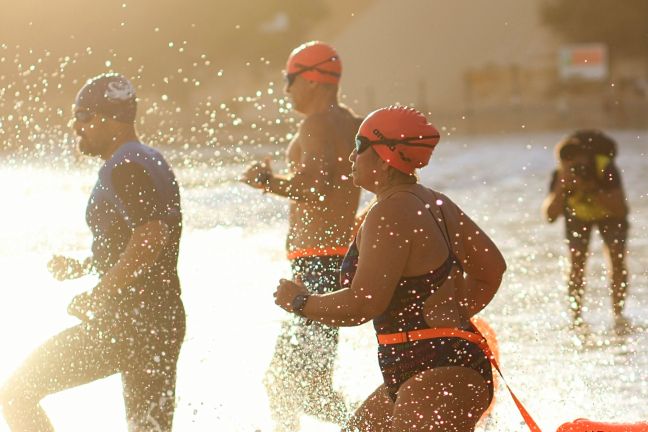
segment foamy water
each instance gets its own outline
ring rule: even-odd
[[[584,342],[569,331],[564,276],[568,267],[561,223],[546,225],[538,209],[546,193],[550,171],[554,163],[551,148],[559,137],[556,133],[472,138],[445,137],[429,167],[422,171],[422,182],[446,193],[486,229],[500,247],[510,265],[501,290],[484,314],[499,335],[503,373],[544,430],[553,430],[564,421],[585,416],[602,420],[631,421],[648,420],[648,335],[640,328],[622,338],[611,332],[612,316],[599,237],[592,244],[594,254],[588,265],[587,320],[593,328],[593,336]],[[285,313],[273,304],[272,292],[279,278],[290,274],[283,252],[286,202],[232,181],[243,166],[225,163],[218,166],[176,162],[176,171],[181,182],[186,225],[181,247],[180,272],[189,327],[179,364],[176,431],[269,431],[273,429],[261,380],[272,354],[274,340]],[[92,277],[57,283],[47,272],[46,263],[53,252],[81,256],[89,250],[90,235],[84,221],[85,202],[95,180],[97,165],[70,169],[40,161],[29,164],[1,164],[0,175],[5,195],[0,220],[0,269],[3,291],[0,304],[0,336],[3,340],[0,379],[4,379],[37,344],[76,321],[64,312],[74,294],[91,287],[97,280]],[[646,167],[648,160],[645,131],[612,133],[620,141],[620,163],[631,208],[630,258],[631,286],[627,309],[629,317],[640,327],[648,327],[644,312],[648,304],[648,259]],[[117,376],[47,397],[42,403],[58,431],[126,431],[120,380]],[[342,330],[335,385],[356,402],[371,392],[381,381],[375,354],[375,339],[368,325]],[[500,390],[492,418],[481,430],[525,430],[509,397]],[[302,431],[335,431],[337,427],[304,417]],[[9,431],[0,419],[0,432]]]

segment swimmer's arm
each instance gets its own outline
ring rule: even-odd
[[[565,206],[565,180],[562,174],[562,171],[558,170],[553,181],[552,187],[550,192],[543,202],[542,208],[542,212],[547,221],[551,223],[555,222],[559,216],[563,214]]]
[[[120,291],[131,285],[140,275],[142,271],[154,263],[168,241],[170,229],[163,220],[164,214],[164,209],[161,205],[157,190],[151,178],[143,167],[135,163],[126,163],[114,169],[112,175],[112,181],[117,195],[123,204],[132,230],[129,241],[116,264],[104,274],[94,292],[100,298],[113,298],[119,295]]]
[[[459,214],[459,235],[462,245],[461,250],[457,251],[457,256],[461,258],[463,267],[466,274],[464,287],[461,292],[460,302],[466,309],[469,316],[473,316],[486,307],[494,297],[502,281],[503,274],[506,270],[506,262],[498,248],[485,232],[471,219],[457,207]]]
[[[278,175],[273,172],[268,158],[265,162],[254,162],[243,174],[240,180],[245,183],[255,188],[263,190],[268,193],[288,198],[294,201],[301,201],[314,200],[319,198],[319,194],[315,194],[316,190],[314,188],[304,189],[306,185],[314,184],[316,182],[301,172],[289,175]]]
[[[303,311],[304,317],[332,326],[356,326],[374,319],[386,310],[393,296],[410,254],[410,241],[404,233],[409,231],[403,228],[402,213],[403,206],[398,203],[388,206],[376,205],[368,215],[363,226],[362,235],[358,244],[360,256],[356,273],[350,288],[323,295],[311,295]]]
[[[325,201],[325,195],[322,191],[321,183],[314,177],[302,172],[299,172],[292,175],[284,176],[274,174],[269,176],[264,188],[266,192],[291,199],[292,201],[305,202],[321,202]]]
[[[559,216],[563,214],[564,209],[565,205],[564,202],[564,195],[560,193],[551,192],[545,199],[542,206],[542,212],[547,221],[551,223],[555,222]]]
[[[109,299],[117,297],[121,290],[129,286],[134,282],[144,269],[154,264],[168,240],[169,230],[166,224],[159,220],[152,220],[142,225],[135,227],[128,243],[118,261],[109,271],[104,274],[99,283],[93,290],[93,294],[101,299]]]
[[[625,194],[622,188],[615,188],[608,190],[602,190],[595,194],[594,198],[600,206],[608,210],[611,216],[617,218],[625,218],[628,214],[629,211]]]
[[[321,295],[311,295],[308,300],[302,313],[304,317],[334,327],[344,327],[357,326],[366,323],[380,314],[374,313],[370,306],[364,301],[369,299],[369,293],[363,293],[361,289],[355,291],[351,288],[347,288],[329,294]]]

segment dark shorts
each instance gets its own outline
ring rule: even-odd
[[[610,249],[625,248],[628,233],[629,225],[626,220],[614,220],[614,219],[598,221],[583,221],[572,216],[567,216],[565,219],[565,234],[570,251],[585,253],[588,249],[592,231],[596,226],[604,242]]]
[[[174,307],[158,308],[146,308],[129,313],[125,309],[119,319],[95,320],[66,329],[48,340],[36,349],[7,381],[0,392],[5,402],[35,405],[45,396],[116,374],[121,374],[127,419],[130,425],[138,430],[154,430],[170,432],[175,405],[176,366],[185,331],[185,314],[182,302],[178,299]]]
[[[336,291],[340,289],[339,280],[340,269],[343,257],[339,256],[323,256],[319,257],[308,257],[298,258],[292,261],[291,265],[293,277],[300,277],[305,286],[312,294],[324,294]]]
[[[384,383],[392,400],[396,401],[397,393],[402,384],[412,377],[424,371],[439,367],[456,366],[469,368],[478,372],[489,385],[490,398],[493,398],[493,379],[490,361],[479,346],[461,338],[443,337],[398,344],[378,345],[378,356],[379,364],[383,377]]]
[[[296,315],[292,315],[283,323],[276,347],[272,366],[281,374],[306,374],[314,370],[325,373],[332,373],[337,350],[339,329],[335,327],[331,327],[317,322],[307,324],[305,319]],[[339,290],[339,270],[342,257],[308,257],[296,259],[292,263],[293,278],[299,277],[308,290],[312,293],[323,294]]]

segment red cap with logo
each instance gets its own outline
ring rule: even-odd
[[[371,146],[381,159],[394,168],[407,174],[413,174],[416,169],[427,165],[435,147],[440,139],[439,131],[431,124],[427,120],[423,114],[413,108],[401,106],[392,106],[385,108],[381,108],[369,114],[362,123],[359,129],[358,135],[370,140]]]
[[[331,84],[338,84],[340,79],[342,70],[341,62],[337,53],[330,45],[319,41],[312,41],[303,44],[293,50],[288,58],[286,66],[286,76],[291,83],[297,75],[302,75],[305,79],[316,82]]]

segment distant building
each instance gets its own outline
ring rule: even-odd
[[[436,0],[375,0],[338,3],[330,1],[331,14],[312,33],[312,38],[330,41],[340,52],[344,67],[342,86],[346,102],[360,112],[367,112],[381,106],[394,103],[410,104],[431,114],[436,121],[451,127],[480,130],[507,127],[557,128],[610,122],[623,125],[625,114],[615,112],[614,105],[628,100],[627,95],[621,95],[608,88],[610,80],[627,75],[628,67],[620,64],[608,71],[606,63],[603,76],[599,71],[590,75],[600,77],[592,82],[581,83],[577,75],[569,81],[561,80],[565,43],[542,24],[540,9],[543,0],[491,0],[487,1],[461,0],[446,1]]]

